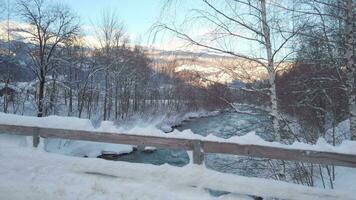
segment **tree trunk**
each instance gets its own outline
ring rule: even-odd
[[[265,0],[261,0],[261,7],[262,27],[264,35],[265,45],[267,55],[268,63],[267,70],[268,70],[270,89],[270,102],[271,106],[270,113],[273,119],[273,129],[276,141],[280,141],[280,137],[279,130],[280,126],[279,121],[277,96],[276,91],[276,85],[275,81],[276,73],[274,67],[274,63],[273,58],[271,41],[270,36],[270,29],[267,23],[268,23],[267,18],[266,2]]]
[[[105,86],[104,101],[103,110],[104,108],[103,113],[103,120],[105,121],[107,118],[107,106],[108,90],[108,73],[106,70],[105,75]]]
[[[39,84],[38,102],[38,112],[37,116],[39,117],[43,117],[44,103],[43,104],[44,98],[44,92],[45,82],[45,78],[46,77],[42,76],[40,81]]]
[[[3,112],[6,113],[8,112],[8,108],[9,98],[8,92],[6,92],[3,94],[4,106],[3,104],[4,108],[3,106]],[[5,84],[5,88],[4,86],[5,89],[5,91],[8,86],[9,80],[9,76],[8,76]]]
[[[56,112],[56,94],[57,90],[56,85],[56,79],[54,78],[52,85],[52,90],[50,98],[50,109],[51,107],[50,111],[51,111],[53,115],[54,115],[58,114]],[[53,77],[55,77],[54,73],[52,76]]]
[[[72,70],[70,67],[69,72],[69,82],[70,80],[69,95],[68,93],[69,97],[68,112],[68,116],[72,116],[73,114],[73,93],[72,89],[73,91],[72,86],[73,88],[72,83]]]
[[[353,43],[354,45],[353,28],[353,18],[354,14],[353,11],[354,7],[353,0],[347,0],[346,7],[347,16],[346,25],[345,30],[346,28],[346,48],[347,70],[347,75],[348,97],[348,102],[350,121],[350,129],[352,140],[356,140],[356,106],[355,77],[355,69]]]
[[[115,120],[118,120],[118,86],[119,88],[118,84],[118,80],[115,80]]]
[[[84,106],[85,100],[85,99],[84,95],[86,91],[85,92],[85,88],[84,87],[84,91],[80,92],[78,92],[78,117],[81,118]]]

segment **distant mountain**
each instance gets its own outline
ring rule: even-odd
[[[200,82],[207,84],[214,82],[230,84],[237,80],[244,83],[247,83],[255,81],[264,80],[267,78],[267,70],[255,62],[240,58],[219,54],[212,52],[197,52],[177,50],[178,51],[167,51],[158,49],[154,49],[146,47],[142,47],[144,50],[146,55],[153,61],[151,66],[155,70],[162,73],[166,73],[169,76],[167,72],[179,74],[185,74],[190,73],[198,77]],[[14,81],[27,81],[35,78],[28,66],[32,64],[31,60],[23,49],[25,41],[17,40],[16,39],[11,41],[10,45],[12,49],[16,49],[12,59],[10,60],[4,56],[0,56],[0,74],[5,74],[10,67],[10,72],[13,76]],[[4,28],[1,33],[0,46],[2,47],[1,51],[5,51],[9,44],[6,42]],[[285,64],[282,68],[286,68],[290,64]],[[3,28],[5,24],[0,24]],[[163,72],[161,68],[165,68]]]
[[[255,62],[245,59],[205,52],[174,51],[169,51],[159,50],[153,49],[155,50],[147,50],[146,53],[153,61],[155,65],[168,66],[173,67],[175,72],[185,71],[189,71],[197,74],[206,81],[224,83],[231,83],[237,80],[246,83],[261,80],[267,79],[267,70],[262,66]]]
[[[32,61],[22,47],[23,47],[23,42],[14,40],[10,42],[10,44],[4,41],[0,40],[0,52],[1,50],[0,57],[0,80],[4,78],[9,74],[10,74],[11,81],[21,82],[33,80],[35,77],[29,67],[30,66]],[[9,49],[5,48],[10,46],[10,50],[11,56],[8,56],[8,50]]]

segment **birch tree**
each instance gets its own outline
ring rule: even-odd
[[[349,110],[350,120],[350,129],[352,136],[352,140],[356,140],[356,88],[355,84],[356,68],[354,60],[355,58],[355,21],[356,21],[355,14],[356,3],[352,0],[347,0],[345,10],[346,8],[346,17],[345,28],[346,32],[345,35],[346,45],[347,75],[348,97]]]
[[[275,140],[280,141],[280,135],[281,121],[278,105],[276,86],[276,76],[281,68],[282,64],[293,52],[286,52],[287,46],[302,27],[298,29],[292,29],[288,20],[292,20],[289,15],[285,10],[275,6],[265,0],[227,0],[222,2],[213,0],[200,0],[200,7],[191,10],[194,16],[185,20],[185,24],[190,24],[195,30],[200,28],[209,30],[204,34],[197,38],[191,31],[183,30],[181,24],[177,25],[173,23],[161,22],[154,26],[157,32],[164,31],[172,33],[180,39],[185,41],[190,45],[196,46],[203,49],[249,61],[263,67],[267,71],[269,87],[266,93],[269,96],[270,106],[269,112],[272,118]],[[242,43],[249,44],[252,50],[248,52],[243,50]],[[199,20],[199,24],[192,23]],[[282,29],[289,29],[285,31]]]

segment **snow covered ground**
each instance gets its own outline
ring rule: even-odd
[[[198,112],[191,112],[180,115],[168,116],[164,116],[148,120],[149,119],[144,120],[139,118],[131,119],[130,122],[119,122],[121,125],[119,129],[112,121],[103,121],[96,127],[90,120],[73,117],[51,116],[43,118],[39,118],[31,116],[23,116],[11,114],[0,113],[0,124],[7,124],[42,127],[62,129],[61,128],[74,130],[99,131],[116,132],[120,132],[124,133],[128,132],[132,133],[136,131],[149,133],[160,134],[164,132],[169,132],[173,130],[171,127],[177,125],[183,121],[191,118],[211,116],[219,113],[217,111],[211,112],[202,110]],[[58,139],[46,139],[44,142],[45,150],[47,151],[66,155],[84,157],[97,157],[103,154],[126,154],[133,151],[133,146],[116,144],[81,141]],[[146,147],[147,152],[156,148],[150,147]]]
[[[255,178],[250,178],[229,174],[225,174],[207,169],[203,166],[188,165],[180,168],[167,165],[155,166],[144,164],[137,164],[89,158],[82,158],[83,155],[94,157],[106,151],[120,153],[132,151],[132,147],[127,145],[119,145],[78,141],[52,140],[41,141],[41,148],[32,149],[32,137],[26,137],[0,134],[0,199],[119,199],[233,199],[252,199],[244,194],[267,197],[273,196],[285,199],[354,199],[354,192],[356,176],[354,169],[340,168],[337,171],[338,180],[335,184],[337,190],[326,190],[270,180]],[[176,130],[172,133],[166,134],[155,126],[140,126],[128,128],[118,127],[112,122],[106,121],[95,127],[89,120],[83,119],[54,116],[41,118],[13,115],[0,113],[0,124],[7,124],[80,130],[138,134],[143,135],[147,134],[164,137],[191,138],[205,140],[217,140],[223,142],[233,142],[247,144],[257,144],[290,148],[299,148],[354,153],[354,143],[349,141],[338,147],[333,147],[320,140],[317,145],[310,145],[299,143],[290,146],[264,141],[252,132],[244,136],[234,137],[227,139],[218,138],[211,135],[206,137],[195,135],[189,130],[180,132]],[[217,197],[211,196],[206,188],[223,191],[228,191],[233,193]],[[81,156],[77,157],[65,156],[60,154]],[[48,151],[60,153],[56,154],[47,153]]]
[[[35,149],[26,146],[26,139],[19,144],[19,136],[3,136],[0,141],[0,199],[22,200],[63,199],[120,199],[124,200],[143,199],[167,200],[212,199],[253,199],[241,193],[267,197],[274,196],[285,199],[301,199],[305,200],[332,199],[349,200],[356,199],[354,190],[326,190],[270,180],[244,177],[229,174],[225,174],[209,170],[202,166],[189,165],[181,168],[167,165],[157,166],[142,164],[136,164],[114,161],[110,161],[94,158],[80,158],[48,153],[39,148]],[[217,198],[210,195],[205,188],[234,192]]]
[[[140,125],[133,127],[118,127],[111,121],[103,121],[97,127],[92,124],[90,120],[71,117],[52,116],[40,118],[28,116],[22,116],[10,114],[0,113],[0,124],[4,124],[24,126],[28,126],[48,128],[53,128],[74,130],[97,131],[115,133],[119,134],[121,133],[139,135],[176,138],[191,139],[206,141],[213,141],[250,145],[248,144],[291,149],[297,149],[329,152],[349,154],[353,154],[356,155],[356,141],[345,140],[340,145],[334,146],[328,144],[324,138],[320,138],[315,145],[298,142],[296,142],[291,145],[287,145],[276,142],[272,142],[266,141],[260,137],[253,131],[241,136],[234,136],[227,139],[221,138],[211,134],[204,136],[194,134],[191,130],[187,130],[181,131],[175,130],[169,133],[165,133],[154,124],[148,125]],[[125,145],[119,145],[121,146],[116,146],[119,151],[131,150]],[[89,143],[83,143],[86,145]],[[106,151],[110,151],[107,148]]]
[[[335,184],[336,190],[327,190],[257,178],[251,178],[218,172],[207,169],[203,166],[188,165],[183,167],[175,167],[167,165],[157,166],[142,164],[136,164],[114,161],[109,161],[93,158],[81,158],[85,156],[94,157],[104,152],[113,152],[120,153],[132,151],[132,147],[127,145],[119,145],[78,141],[52,140],[42,141],[39,149],[32,149],[32,138],[28,137],[0,134],[0,199],[113,199],[242,199],[252,199],[244,194],[267,197],[273,196],[285,199],[356,199],[354,193],[356,174],[354,169],[338,168],[337,172],[338,180]],[[112,122],[106,121],[95,127],[89,120],[70,117],[53,116],[41,118],[13,115],[0,113],[0,124],[5,124],[93,131],[100,131],[118,133],[126,133],[167,137],[186,138],[206,140],[215,140],[223,142],[233,142],[245,144],[256,144],[289,148],[296,148],[342,152],[355,153],[355,143],[350,141],[345,142],[338,147],[333,147],[320,140],[317,145],[310,145],[299,143],[292,145],[285,145],[264,141],[252,132],[244,136],[234,137],[227,139],[218,138],[212,135],[206,137],[193,134],[190,130],[184,131],[174,131],[168,134],[154,126],[140,126],[128,128],[118,127]],[[206,188],[222,191],[228,191],[232,193],[218,197],[211,196]],[[80,157],[65,156],[60,154],[79,156]],[[48,151],[60,153],[58,154],[47,153]]]

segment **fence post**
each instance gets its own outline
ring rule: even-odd
[[[39,144],[40,140],[39,132],[39,128],[37,127],[36,126],[33,130],[33,147],[37,148]]]
[[[201,165],[203,162],[204,157],[204,153],[202,152],[201,145],[201,141],[199,140],[194,140],[193,143],[194,144],[193,151],[193,162],[194,164]]]

